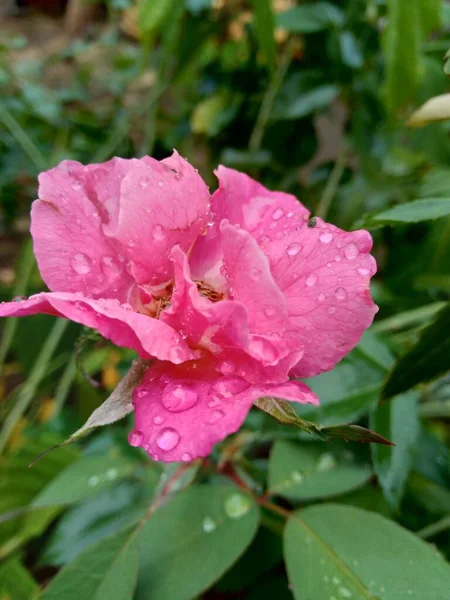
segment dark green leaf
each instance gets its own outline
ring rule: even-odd
[[[176,496],[167,504],[159,509],[143,528],[141,536],[141,565],[137,596],[137,600],[190,600],[214,583],[241,555],[255,536],[259,520],[259,509],[249,495],[229,485],[191,487]]]
[[[392,402],[387,402],[377,407],[372,413],[370,422],[373,429],[392,440],[396,444],[395,447],[376,445],[372,446],[372,452],[375,471],[378,477],[386,498],[394,508],[397,508],[403,495],[404,489],[413,461],[420,429],[417,408],[417,396],[411,393],[396,397]]]
[[[345,598],[355,600],[398,600],[402,599],[423,600],[428,598],[435,600],[447,600],[450,587],[450,567],[435,549],[395,523],[379,515],[352,507],[323,504],[295,512],[287,522],[284,539],[286,564],[293,594],[296,600],[314,599]]]
[[[279,120],[285,120],[298,119],[306,116],[319,110],[327,107],[335,100],[339,93],[339,89],[336,85],[330,84],[318,86],[317,88],[304,92],[284,107],[282,113],[278,111],[274,112],[273,118]]]
[[[450,370],[450,302],[436,315],[433,322],[422,331],[416,344],[404,355],[397,361],[382,391],[382,397],[388,398],[405,391],[420,383],[430,381]]]
[[[0,565],[0,600],[34,600],[39,595],[39,587],[33,578],[27,570],[17,558],[12,558]]]
[[[294,33],[314,33],[328,28],[332,26],[338,27],[342,25],[345,19],[343,12],[335,6],[327,2],[316,2],[313,4],[306,4],[299,6],[278,14],[276,23],[278,27],[282,27]]]
[[[429,198],[422,200],[416,200],[412,202],[399,205],[372,215],[368,215],[362,220],[357,223],[357,227],[364,227],[372,229],[386,225],[390,226],[399,225],[406,223],[416,223],[435,219],[448,216],[450,215],[450,198]]]
[[[395,445],[392,441],[375,432],[361,426],[349,423],[349,424],[330,426],[321,428],[321,433],[329,439],[337,438],[338,439],[343,439],[347,441],[378,444],[389,446]]]
[[[114,598],[114,600],[130,600],[133,596],[133,592],[135,587],[139,562],[138,545],[138,537],[139,529],[134,528],[106,539],[90,547],[79,555],[77,559],[61,570],[42,594],[41,600],[108,600]]]
[[[253,8],[255,31],[260,48],[270,68],[273,68],[275,64],[276,48],[274,35],[275,21],[271,0],[251,0],[251,4]]]
[[[275,443],[270,456],[268,481],[269,493],[290,499],[299,500],[309,500],[315,498],[325,498],[344,493],[363,485],[373,475],[370,467],[356,464],[343,456],[338,456],[329,451],[323,444],[306,444],[300,445],[280,440]]]

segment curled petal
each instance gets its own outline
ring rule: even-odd
[[[236,224],[250,232],[258,241],[260,245],[264,245],[266,238],[294,230],[305,226],[310,213],[293,195],[282,192],[271,191],[245,174],[220,165],[215,172],[219,180],[219,188],[212,196],[211,204],[218,222],[224,219],[228,219],[232,225]]]
[[[133,395],[133,402],[135,409],[135,429],[129,436],[130,443],[144,448],[154,459],[167,462],[178,461],[188,461],[208,455],[216,443],[238,430],[255,400],[266,395],[278,396],[284,395],[290,399],[301,402],[318,402],[315,397],[304,384],[289,382],[279,385],[252,385],[241,378],[229,375],[219,375],[206,364],[194,362],[176,367],[159,363],[147,372],[141,385],[137,387]]]
[[[168,159],[159,162],[149,157],[142,159],[123,179],[121,185],[121,199],[117,227],[110,232],[125,248],[129,260],[128,267],[135,280],[141,284],[157,284],[170,280],[173,272],[170,256],[170,249],[177,244],[186,251],[190,248],[204,227],[209,213],[209,194],[208,189],[197,171],[176,153]]]
[[[66,318],[97,330],[104,336],[117,345],[133,349],[143,358],[153,357],[178,364],[199,357],[198,351],[190,349],[174,330],[168,325],[160,321],[133,311],[123,306],[117,300],[96,300],[84,297],[80,294],[60,293],[40,293],[27,299],[15,302],[4,303],[0,305],[0,317],[9,316],[25,316],[40,313],[49,314]]]
[[[304,355],[290,374],[299,377],[310,377],[330,369],[356,345],[365,329],[369,327],[378,309],[371,299],[370,290],[370,279],[376,271],[376,263],[370,252],[373,243],[370,234],[365,231],[346,232],[326,223],[320,219],[316,219],[314,227],[292,232],[288,237],[271,241],[266,248],[270,261],[272,275],[285,296],[289,318],[288,329],[299,336],[304,345]]]
[[[175,276],[175,290],[171,299],[171,305],[161,315],[161,319],[184,337],[190,346],[200,348],[213,356],[216,360],[217,370],[238,375],[252,382],[266,381],[271,382],[286,381],[289,369],[302,357],[302,345],[294,336],[272,337],[250,333],[249,327],[249,311],[242,301],[224,299],[218,302],[213,302],[201,294],[196,283],[192,280],[186,255],[181,249],[176,247],[172,252]]]
[[[51,290],[65,292],[78,292],[95,297],[105,296],[125,301],[132,279],[125,267],[126,256],[122,248],[115,240],[104,235],[104,229],[117,221],[121,180],[138,161],[115,158],[103,164],[85,166],[75,161],[65,161],[39,176],[39,199],[33,203],[31,214],[31,232],[33,237],[35,253],[42,278]]]

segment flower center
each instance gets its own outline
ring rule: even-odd
[[[137,312],[150,316],[154,318],[158,319],[163,311],[170,306],[175,284],[171,282],[163,287],[136,286],[131,293],[130,303]],[[224,299],[224,294],[219,292],[203,281],[195,281],[199,294],[214,303]]]

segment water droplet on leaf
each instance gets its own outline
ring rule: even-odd
[[[234,519],[240,519],[248,513],[251,507],[251,501],[249,497],[241,493],[231,493],[226,499],[224,503],[224,508],[225,512],[229,518]]]
[[[136,431],[132,431],[128,436],[128,441],[131,446],[135,447],[140,446],[141,443],[143,438],[143,434],[141,431],[137,430]]]
[[[217,527],[216,523],[212,517],[207,516],[203,518],[202,528],[205,533],[209,533],[213,532],[216,528]]]

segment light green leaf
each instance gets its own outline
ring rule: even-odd
[[[333,100],[338,96],[339,92],[338,86],[332,84],[320,85],[314,89],[301,93],[298,97],[284,107],[282,112],[278,111],[274,112],[273,118],[279,120],[288,120],[301,118],[313,113],[330,105]]]
[[[345,17],[343,12],[334,5],[327,2],[316,2],[313,4],[306,4],[299,6],[278,14],[276,21],[277,26],[288,30],[295,33],[314,33],[328,28],[332,26],[339,27],[344,23]]]
[[[386,76],[385,92],[387,108],[391,115],[395,116],[398,110],[403,109],[413,100],[420,81],[420,48],[423,33],[420,19],[419,0],[412,0],[408,2],[404,0],[388,0],[388,25],[385,33],[384,48],[385,52]]]
[[[435,320],[426,328],[422,331],[416,344],[405,354],[399,360],[395,365],[382,391],[382,397],[388,398],[405,391],[422,382],[427,382],[434,379],[450,370],[450,302],[437,314]]]
[[[143,35],[153,34],[159,30],[164,21],[171,11],[173,0],[139,0],[138,6],[139,12],[139,17],[138,22],[140,30]]]
[[[38,597],[39,587],[36,582],[27,570],[17,558],[12,558],[0,565],[0,600],[32,600]]]
[[[275,19],[272,7],[272,0],[251,0],[251,4],[253,8],[255,32],[261,50],[270,68],[273,68],[275,64],[276,48],[274,33],[275,25]]]
[[[442,94],[428,100],[410,116],[406,124],[410,127],[422,127],[433,122],[446,120],[450,119],[450,94]]]
[[[90,547],[79,555],[74,561],[61,570],[44,591],[40,600],[111,600],[130,600],[133,596],[133,592],[135,587],[139,562],[138,543],[138,528],[119,533],[113,537],[104,540]]]
[[[435,549],[395,523],[379,515],[353,507],[323,504],[295,512],[287,522],[284,537],[286,565],[295,600],[317,599],[386,600],[447,600],[450,587],[450,567]]]
[[[291,499],[298,500],[306,500],[330,497],[347,492],[365,484],[372,475],[371,467],[358,465],[342,457],[332,454],[329,449],[322,444],[305,444],[301,445],[279,440],[274,445],[270,456],[268,482],[269,493]]]
[[[71,504],[89,496],[110,486],[133,471],[134,465],[118,456],[96,455],[94,456],[87,456],[71,464],[54,479],[36,498],[31,505],[35,507],[53,506],[61,504]]]
[[[404,489],[413,461],[420,429],[417,407],[417,396],[412,393],[396,397],[392,402],[386,402],[380,405],[372,412],[370,420],[371,427],[382,435],[387,437],[395,443],[394,447],[378,445],[372,447],[372,452],[374,467],[386,498],[394,508],[397,508],[403,495]]]
[[[356,226],[372,229],[386,225],[393,226],[408,223],[415,223],[445,217],[450,215],[450,198],[427,198],[399,205],[372,215],[367,215],[363,220],[358,222]]]
[[[259,510],[250,496],[230,485],[216,485],[214,486],[194,486],[176,496],[167,504],[159,509],[143,528],[141,536],[141,566],[136,600],[190,600],[212,585],[239,557],[251,542],[256,533],[259,521]]]

